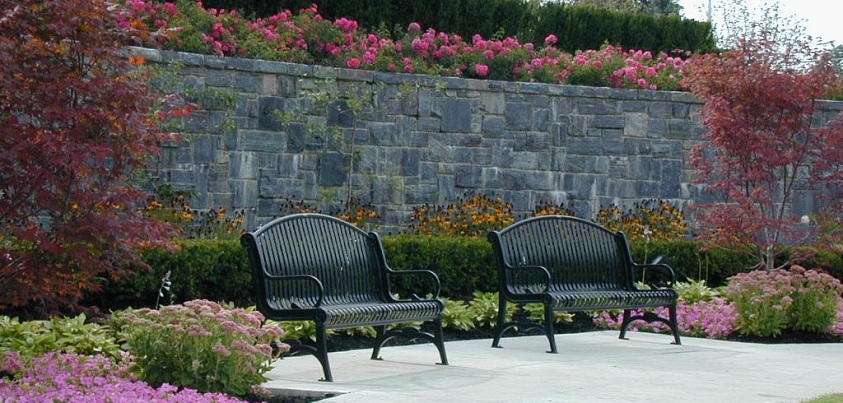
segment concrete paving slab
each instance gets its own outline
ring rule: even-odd
[[[490,339],[446,342],[450,366],[437,365],[438,354],[433,344],[387,347],[382,350],[380,361],[370,359],[371,349],[331,353],[329,357],[335,382],[321,382],[322,372],[317,360],[310,356],[292,357],[279,360],[267,376],[271,379],[263,386],[293,394],[309,393],[328,397],[325,402],[567,402],[689,402],[794,403],[830,392],[843,392],[843,343],[815,344],[757,344],[683,337],[681,345],[671,344],[672,335],[632,332],[628,334],[628,340],[619,340],[617,331],[598,331],[584,333],[556,335],[559,354],[547,354],[548,344],[543,336],[504,337],[499,348],[492,348]]]

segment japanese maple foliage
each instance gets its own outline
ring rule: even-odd
[[[701,110],[702,122],[708,130],[702,142],[691,151],[691,163],[699,180],[714,197],[713,203],[697,205],[696,216],[702,231],[701,237],[716,244],[745,249],[759,258],[758,267],[772,269],[783,244],[791,244],[807,241],[807,227],[793,209],[794,198],[801,194],[833,196],[826,201],[816,198],[813,213],[840,213],[840,206],[833,203],[841,188],[841,164],[843,160],[843,126],[839,117],[823,123],[816,104],[840,81],[839,72],[834,69],[827,54],[814,50],[804,42],[783,43],[762,29],[759,34],[737,42],[737,46],[721,55],[708,55],[695,58],[684,80],[692,92],[705,102]]]
[[[129,56],[126,46],[149,37],[149,33],[119,23],[111,5],[104,0],[2,1],[0,5],[0,108],[0,288],[0,309],[34,308],[45,314],[73,310],[84,293],[98,290],[104,277],[115,278],[129,273],[130,262],[142,264],[137,253],[137,247],[159,243],[164,244],[170,229],[164,224],[145,218],[135,206],[147,197],[126,178],[144,168],[148,156],[157,151],[155,131],[148,118],[154,99],[132,62],[141,63],[142,59]]]

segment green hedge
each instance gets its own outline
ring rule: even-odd
[[[160,300],[161,304],[180,303],[188,300],[202,298],[220,302],[232,302],[239,306],[253,305],[252,277],[245,252],[237,240],[184,240],[179,242],[180,249],[171,253],[159,248],[142,253],[145,261],[152,267],[152,271],[139,271],[132,277],[106,283],[101,293],[91,296],[85,303],[105,310],[129,307],[155,307],[165,274],[170,271],[171,288]],[[474,291],[493,292],[497,290],[497,274],[490,245],[484,238],[476,238],[412,235],[385,235],[383,241],[388,263],[395,270],[430,269],[439,275],[442,286],[441,296],[456,299],[470,298]],[[704,250],[702,243],[687,241],[671,242],[638,242],[630,245],[636,262],[648,262],[661,255],[676,270],[680,281],[704,279],[709,286],[714,287],[726,284],[728,278],[751,267],[754,261],[750,256],[744,256],[718,249]],[[821,269],[838,278],[843,278],[843,258],[839,253],[818,252],[802,265],[809,269]],[[402,284],[411,290],[422,284]]]
[[[91,296],[87,303],[104,308],[113,309],[149,307],[154,308],[158,299],[164,277],[169,270],[171,287],[159,301],[163,305],[202,298],[220,302],[232,302],[241,307],[254,304],[252,293],[252,278],[246,253],[237,240],[183,240],[178,242],[179,250],[171,252],[161,249],[151,249],[142,253],[143,260],[151,266],[152,271],[136,269],[136,275],[116,281],[108,282],[101,293]]]

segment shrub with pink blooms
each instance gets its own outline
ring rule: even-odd
[[[708,301],[699,301],[692,303],[681,301],[677,304],[677,324],[681,335],[696,337],[703,337],[713,339],[724,339],[730,336],[736,330],[737,318],[737,313],[734,305],[721,298],[715,298]],[[619,329],[624,317],[622,312],[603,311],[595,314],[592,321],[600,328]],[[628,327],[628,331],[669,332],[669,328],[666,324],[659,322],[648,323],[643,321],[634,321]],[[653,312],[662,317],[667,317],[667,309],[661,306]],[[637,309],[632,312],[633,316],[642,314],[643,310]]]
[[[737,332],[743,335],[762,337],[777,337],[785,330],[803,331],[838,336],[843,335],[843,287],[839,280],[827,274],[794,265],[788,270],[779,269],[771,271],[760,270],[736,275],[730,278],[721,298],[716,291],[705,288],[701,283],[680,283],[675,287],[680,293],[680,300],[677,306],[677,318],[680,334],[717,339],[725,339]],[[605,311],[594,314],[593,321],[600,328],[619,329],[623,319],[623,313]],[[662,323],[647,323],[640,320],[629,325],[629,330],[666,332],[670,329]],[[659,308],[653,312],[662,317],[667,317],[666,308]],[[642,313],[638,309],[633,315]]]
[[[807,270],[800,266],[794,265],[789,270],[777,269],[769,271],[759,270],[739,274],[730,278],[724,294],[736,305],[739,313],[738,326],[741,333],[762,336],[776,336],[786,329],[814,332],[823,332],[835,323],[839,314],[841,296],[843,296],[843,286],[839,280],[830,275],[813,270]]]
[[[264,323],[264,317],[258,312],[245,310],[241,308],[228,308],[208,300],[193,300],[180,305],[163,306],[159,310],[145,309],[117,311],[113,316],[114,326],[126,340],[129,350],[137,358],[131,368],[143,380],[154,386],[166,384],[192,388],[202,392],[220,392],[235,396],[246,396],[268,379],[263,375],[271,369],[271,365],[277,354],[273,351],[286,351],[290,346],[278,343],[284,331],[278,326]]]
[[[156,388],[138,380],[128,369],[125,363],[130,361],[130,357],[126,357],[126,362],[119,363],[105,356],[99,355],[88,356],[72,353],[52,352],[25,361],[17,352],[10,350],[0,355],[0,373],[9,376],[0,378],[0,395],[4,402],[85,402],[93,403],[124,402],[235,403],[244,401],[218,393],[203,393],[187,388],[180,388],[167,384],[163,384]]]
[[[141,24],[167,32],[167,40],[144,45],[191,52],[370,70],[488,79],[647,89],[680,90],[681,73],[688,61],[662,53],[657,55],[641,50],[627,50],[607,45],[598,50],[585,51],[572,55],[557,49],[557,36],[549,35],[542,46],[519,42],[516,38],[490,39],[475,35],[471,39],[410,23],[403,37],[393,39],[359,31],[358,22],[344,18],[329,21],[321,16],[315,4],[296,13],[286,10],[266,18],[246,19],[233,10],[206,9],[199,3],[183,0],[174,3],[161,3],[149,0],[125,0],[126,12],[119,14],[126,27]]]

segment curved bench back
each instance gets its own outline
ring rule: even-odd
[[[316,283],[312,281],[269,281],[265,276],[314,276],[321,282],[324,289],[324,304],[349,304],[382,300],[381,262],[378,255],[379,239],[374,235],[366,232],[343,220],[322,214],[304,213],[281,217],[270,222],[253,232],[243,235],[242,241],[249,253],[258,290],[258,303],[267,302],[275,309],[291,308],[294,304],[306,307],[315,305],[319,294]],[[304,300],[289,300],[284,296],[303,296]]]
[[[520,276],[518,270],[504,270],[505,267],[534,266],[542,266],[551,273],[551,291],[600,291],[629,289],[632,280],[628,278],[630,257],[625,235],[611,231],[597,224],[574,217],[553,215],[530,218],[515,223],[501,230],[490,233],[489,238],[493,246],[500,270],[499,274],[502,288],[517,287],[511,291],[518,293],[531,292],[529,283],[540,284],[540,281],[527,281],[523,278],[516,279],[507,277]],[[530,271],[534,276],[536,271]]]

